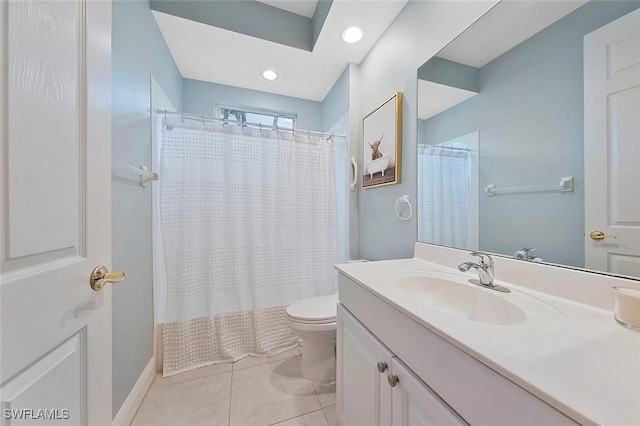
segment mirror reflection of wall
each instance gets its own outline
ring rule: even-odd
[[[589,2],[503,1],[437,55],[419,69],[418,178],[418,232],[420,241],[510,255],[525,246],[537,248],[535,254],[547,262],[579,267],[585,267],[584,171],[583,36],[640,7],[640,1],[594,1]],[[575,191],[569,192],[516,193],[491,197],[485,195],[485,187],[491,183],[499,187],[526,187],[558,184],[562,176],[574,176]],[[477,147],[458,139],[477,134]],[[463,157],[476,157],[477,172],[473,170],[473,161],[463,162]],[[472,213],[477,202],[477,217]]]

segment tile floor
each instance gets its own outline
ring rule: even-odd
[[[269,358],[246,357],[234,363],[218,364],[193,370],[166,378],[157,374],[131,425],[158,425],[267,426],[271,425],[292,426],[338,426],[335,409],[335,383],[311,382],[301,377],[299,371],[301,356],[298,348],[294,348]]]

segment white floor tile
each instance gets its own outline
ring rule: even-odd
[[[312,382],[312,383],[320,401],[322,407],[327,407],[336,404],[336,387],[335,382],[316,382]]]
[[[323,411],[326,417],[329,426],[340,426],[338,420],[337,421],[336,407],[334,404],[333,406],[327,407],[324,408]]]
[[[192,370],[165,378],[158,373],[131,425],[187,425],[268,426],[272,425],[289,426],[338,426],[335,410],[335,383],[312,382],[300,377],[300,350],[296,347],[269,358],[248,357],[233,363],[217,364]]]
[[[299,347],[295,347],[270,357],[262,357],[248,356],[237,361],[233,365],[233,370],[236,370],[264,364],[275,361],[286,359],[291,357],[300,355]]]
[[[173,384],[217,374],[227,373],[232,371],[232,363],[221,363],[193,369],[188,371],[164,378],[162,376],[161,372],[157,373],[155,378],[151,386],[152,389],[158,387]]]
[[[299,375],[301,356],[296,356],[284,360],[233,371],[233,379],[231,401],[231,426],[266,426],[321,409],[320,403],[312,384]]]
[[[322,409],[314,412],[307,414],[276,424],[278,426],[328,426],[328,424]]]
[[[165,425],[169,426],[176,425],[228,425],[231,387],[231,373],[225,373],[158,387],[148,391],[131,425]]]

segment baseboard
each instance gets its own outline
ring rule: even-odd
[[[129,426],[133,419],[142,401],[153,381],[156,373],[156,360],[152,357],[140,376],[130,393],[119,410],[113,421],[113,426]]]

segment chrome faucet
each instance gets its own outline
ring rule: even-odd
[[[480,258],[479,264],[472,262],[465,262],[457,266],[461,272],[466,272],[472,268],[476,269],[479,275],[480,281],[480,285],[487,287],[494,287],[495,285],[493,281],[494,275],[494,264],[493,260],[489,255],[482,253],[475,252],[471,252],[471,256],[476,256]]]
[[[532,247],[524,247],[519,249],[514,253],[513,257],[518,260],[530,261],[532,262],[539,261],[542,259],[534,255],[532,255],[529,253],[536,250],[536,249]]]
[[[505,292],[510,292],[510,290],[498,285],[494,284],[494,262],[490,255],[478,252],[471,252],[471,256],[476,256],[480,258],[479,263],[469,262],[465,262],[459,265],[458,266],[458,270],[462,272],[466,272],[473,267],[478,273],[479,277],[479,281],[475,280],[469,280],[473,283],[489,289]]]

